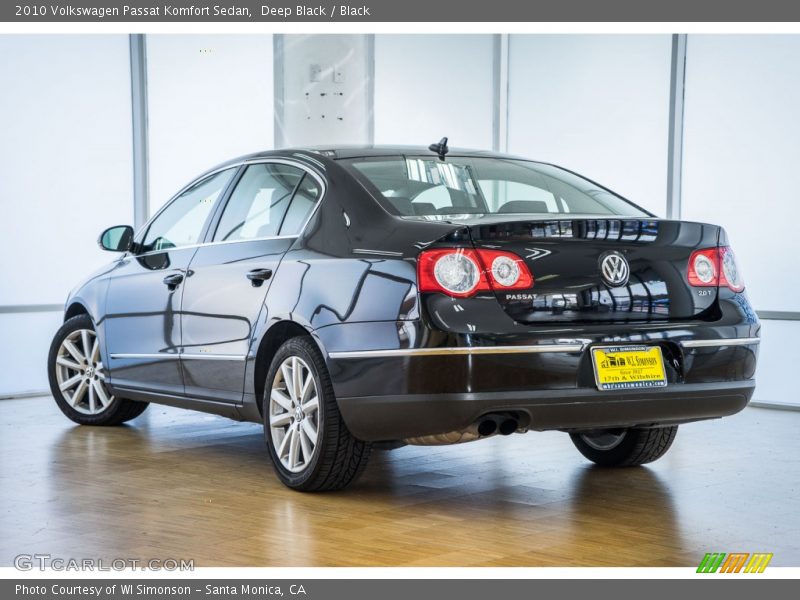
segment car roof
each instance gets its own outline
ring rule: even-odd
[[[328,146],[314,146],[292,147],[253,153],[235,159],[230,163],[280,156],[289,156],[299,154],[318,154],[330,159],[343,159],[406,155],[437,155],[426,146],[408,145],[332,145]],[[491,151],[459,148],[450,148],[447,156],[497,158],[531,160],[520,157]]]

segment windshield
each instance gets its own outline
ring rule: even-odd
[[[360,158],[340,161],[391,211],[403,216],[436,219],[464,215],[506,214],[541,215],[612,215],[638,217],[651,215],[599,185],[557,167],[539,163],[501,158],[485,158],[447,157],[444,162],[433,156],[398,156],[394,157]]]

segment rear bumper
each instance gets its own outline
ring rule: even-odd
[[[742,410],[753,395],[761,326],[743,299],[741,304],[722,302],[721,318],[712,322],[703,321],[536,327],[512,327],[507,331],[484,323],[485,330],[500,333],[442,332],[421,321],[375,322],[332,325],[315,331],[326,353],[327,362],[343,418],[355,436],[365,440],[392,440],[460,430],[489,412],[515,412],[521,424],[535,430],[571,430],[611,427],[665,425],[726,416]],[[668,385],[664,388],[606,391],[597,390],[591,356],[594,345],[659,345],[663,354]]]
[[[585,388],[518,392],[500,392],[390,395],[339,398],[340,409],[352,433],[361,439],[372,441],[400,439],[463,429],[487,413],[514,412],[522,424],[534,430],[566,430],[675,424],[721,417],[737,413],[747,405],[755,390],[755,380],[691,384],[678,384],[649,390],[599,391]]]

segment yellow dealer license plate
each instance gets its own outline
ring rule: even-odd
[[[667,385],[666,375],[661,350],[659,346],[609,346],[592,348],[592,356],[596,383],[599,390],[636,389],[640,388],[663,387]]]

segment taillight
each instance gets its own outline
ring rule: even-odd
[[[418,259],[418,284],[420,292],[441,292],[453,297],[469,297],[480,291],[530,289],[533,285],[533,277],[523,259],[513,253],[499,250],[460,248],[440,248],[422,251]]]
[[[732,248],[728,246],[720,247],[720,263],[722,264],[720,285],[725,285],[735,292],[741,292],[744,288],[744,281],[734,255]]]
[[[727,287],[735,292],[741,292],[744,288],[744,283],[732,249],[727,246],[698,250],[693,252],[689,259],[688,271],[687,276],[690,285],[697,287]]]
[[[423,251],[418,258],[418,283],[420,291],[443,292],[454,297],[464,297],[469,296],[481,290],[488,290],[489,286],[475,250],[461,248],[451,249],[438,249]]]
[[[713,248],[694,251],[689,259],[688,278],[689,283],[693,286],[700,287],[710,286],[717,287],[719,283],[719,255],[718,248]]]
[[[478,249],[477,253],[487,272],[490,285],[496,290],[516,289],[516,290],[533,288],[533,276],[522,258],[512,252],[486,249]]]

